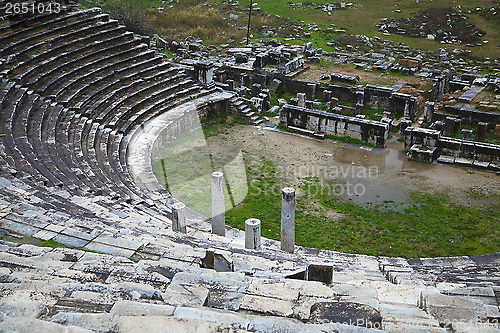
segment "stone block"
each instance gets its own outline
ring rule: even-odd
[[[276,93],[280,87],[282,83],[280,80],[276,79],[274,79],[271,83],[270,87],[270,91],[274,93]]]
[[[298,299],[299,293],[297,290],[294,290],[286,286],[283,280],[265,279],[253,279],[252,282],[248,288],[247,293],[249,294],[275,298],[285,300],[294,301]]]
[[[314,304],[311,308],[311,313],[308,322],[313,324],[332,323],[346,323],[353,326],[361,326],[367,328],[381,328],[382,318],[381,314],[375,309],[366,305],[348,302],[322,302]]]
[[[204,304],[210,290],[202,286],[192,285],[183,285],[175,283],[171,283],[165,292],[161,294],[163,301],[167,304],[177,306],[201,306]]]
[[[294,302],[289,301],[280,299],[265,297],[250,295],[248,294],[244,296],[243,301],[241,305],[241,309],[253,311],[276,316],[291,317],[293,313]]]

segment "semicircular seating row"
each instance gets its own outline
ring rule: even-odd
[[[446,332],[440,326],[452,317],[453,309],[466,310],[454,301],[456,297],[473,297],[475,306],[466,313],[480,313],[478,320],[500,317],[495,297],[500,297],[500,275],[498,256],[408,260],[400,258],[371,257],[298,247],[294,255],[280,251],[278,242],[265,240],[261,251],[245,250],[243,232],[227,227],[226,238],[211,234],[209,224],[202,219],[191,218],[187,236],[171,231],[170,210],[165,204],[168,192],[147,195],[135,185],[127,169],[127,147],[132,134],[142,123],[179,105],[217,92],[202,88],[191,80],[182,69],[171,64],[99,9],[77,10],[67,7],[60,13],[45,13],[38,15],[9,15],[3,6],[0,39],[0,229],[55,242],[80,249],[59,248],[54,250],[28,245],[19,246],[0,240],[0,277],[5,291],[0,299],[0,310],[13,318],[22,317],[27,320],[5,320],[0,314],[0,326],[15,331],[30,331],[34,325],[58,332],[58,323],[86,328],[99,324],[104,332],[124,326],[131,332],[130,311],[139,316],[156,313],[161,319],[138,321],[143,325],[178,323],[183,330],[202,321],[210,323],[204,330],[229,329],[255,331],[294,331],[382,332],[350,325],[306,324],[312,305],[323,302],[365,305],[380,314],[386,332],[406,332],[416,325],[426,325],[422,332]],[[41,298],[52,311],[28,311],[29,306],[38,306]],[[28,295],[26,302],[18,302],[20,295]],[[87,315],[89,305],[98,314]],[[454,291],[441,300],[441,292]],[[145,309],[141,302],[156,304]],[[208,265],[218,271],[200,269]],[[113,254],[108,256],[81,250]],[[440,306],[447,309],[441,317]],[[314,278],[313,269],[320,271]]]

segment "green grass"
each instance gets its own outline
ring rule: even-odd
[[[366,107],[365,109],[364,107],[363,113],[367,118],[371,120],[380,121],[382,118],[382,116],[378,116],[375,114],[379,114],[381,115],[384,111],[385,110],[370,108],[372,107]]]
[[[494,144],[496,145],[500,145],[500,137],[499,137],[495,134],[494,130],[491,130],[486,133],[485,141],[488,143]]]
[[[289,43],[296,44],[311,41],[315,48],[321,48],[329,52],[335,52],[334,47],[327,46],[328,42],[334,41],[347,35],[365,35],[404,44],[417,49],[436,51],[443,47],[451,51],[456,48],[465,48],[464,45],[453,45],[441,44],[437,41],[431,41],[421,37],[417,38],[396,34],[386,36],[379,32],[376,26],[383,18],[390,17],[398,18],[405,17],[413,17],[419,10],[440,7],[451,7],[457,9],[459,5],[464,10],[472,9],[472,14],[468,14],[470,22],[487,33],[482,39],[490,43],[471,49],[474,57],[497,57],[500,40],[500,25],[497,20],[486,19],[475,12],[475,8],[487,4],[480,0],[455,0],[421,1],[417,4],[414,0],[381,0],[377,1],[367,0],[357,0],[355,9],[338,10],[332,11],[330,16],[306,2],[301,9],[294,9],[289,4],[290,0],[260,0],[257,5],[262,9],[261,13],[255,13],[251,22],[253,41],[275,37],[262,38],[263,26],[273,27],[279,39],[296,38]],[[169,3],[163,3],[159,0],[142,1],[138,0],[76,0],[85,7],[102,7],[104,11],[119,15],[129,15],[132,28],[139,25],[167,38],[182,39],[188,36],[194,36],[218,44],[226,43],[231,38],[237,43],[247,35],[245,29],[236,29],[225,19],[231,12],[239,15],[236,26],[245,28],[247,20],[247,10],[250,0],[241,0],[238,7],[229,6],[221,1],[203,2],[195,0],[184,0],[160,13],[157,8],[163,6],[169,7]],[[302,27],[312,36],[306,39],[301,32],[298,37],[289,24],[290,20]],[[307,31],[307,27],[308,23],[316,23],[320,30],[316,31]],[[346,33],[336,33],[326,30],[336,24],[335,29],[345,29]],[[315,4],[332,3],[328,0],[316,0]],[[368,48],[360,46],[363,52],[368,52]],[[400,8],[400,13],[396,12]]]
[[[42,247],[49,247],[54,249],[60,247],[74,249],[82,251],[95,253],[102,254],[107,254],[107,253],[95,251],[93,250],[87,249],[83,247],[78,247],[68,246],[50,239],[51,240],[44,240],[43,243]]]
[[[353,253],[390,256],[417,257],[452,256],[493,253],[500,250],[499,213],[499,205],[480,209],[453,204],[446,195],[415,193],[411,195],[409,208],[400,212],[396,210],[385,210],[380,207],[366,207],[355,204],[339,196],[330,195],[316,179],[306,179],[301,186],[301,194],[297,198],[296,223],[296,244],[304,246]],[[280,189],[288,184],[276,178],[276,167],[264,158],[259,166],[251,166],[246,170],[252,187],[244,201],[226,213],[227,224],[243,230],[245,220],[251,217],[260,219],[262,223],[262,236],[280,240],[280,216],[281,202]],[[342,214],[342,218],[335,220],[330,219],[325,209]],[[314,210],[315,206],[323,207],[323,210]],[[383,205],[392,205],[388,202]]]
[[[300,184],[292,184],[279,173],[277,165],[262,156],[250,155],[244,153],[246,175],[239,175],[238,179],[246,179],[247,192],[243,195],[237,192],[236,187],[231,188],[232,197],[226,191],[226,208],[234,207],[226,212],[227,224],[243,230],[245,219],[258,218],[262,223],[262,236],[280,240],[281,187],[290,186],[298,187],[296,218],[296,244],[304,246],[360,254],[412,257],[454,256],[492,253],[500,250],[500,195],[489,194],[488,200],[494,204],[462,206],[452,202],[451,197],[441,193],[434,194],[415,192],[404,206],[388,201],[379,204],[363,205],[357,204],[330,189],[345,185],[341,178],[321,182],[316,178],[309,177],[302,180]],[[175,175],[175,184],[169,183],[174,197],[208,217],[211,213],[211,172],[230,164],[236,155],[235,151],[219,149],[223,143],[209,137],[205,145],[203,132],[198,134],[200,138],[186,137],[170,145],[164,157],[167,175]],[[225,124],[213,124],[210,130],[212,134],[234,130],[232,126]],[[159,162],[155,167],[155,173],[160,181],[164,181],[162,166]],[[486,198],[484,193],[470,193],[471,199]],[[338,214],[339,218],[332,218],[332,213]]]
[[[371,147],[376,147],[371,143],[365,142],[359,139],[346,136],[341,137],[332,135],[326,135],[327,138],[337,141],[340,141],[345,143],[359,145]]]
[[[482,5],[483,1],[455,0],[421,1],[417,4],[414,0],[381,0],[377,1],[367,0],[359,0],[354,3],[360,6],[354,9],[332,11],[330,16],[319,10],[304,6],[300,9],[295,9],[286,4],[290,0],[259,0],[259,6],[266,13],[288,17],[296,22],[304,21],[304,25],[315,22],[324,31],[311,32],[311,39],[316,47],[322,47],[329,51],[333,48],[326,47],[327,38],[337,38],[331,34],[326,34],[323,28],[330,27],[332,23],[336,24],[338,29],[345,29],[347,34],[361,34],[370,37],[378,36],[383,39],[405,44],[415,48],[436,51],[443,47],[452,50],[456,48],[464,48],[464,46],[444,45],[436,41],[432,41],[422,38],[414,38],[396,34],[389,36],[383,36],[376,26],[383,17],[410,17],[421,9],[450,6],[455,8],[459,5],[465,10],[470,9],[474,11],[469,16],[472,23],[488,33],[482,40],[488,39],[489,43],[481,47],[472,49],[475,55],[495,57],[498,55],[498,46],[500,39],[500,26],[492,20],[486,20],[474,12],[475,8]],[[322,0],[316,0],[315,4],[324,4],[332,1]],[[246,5],[249,0],[239,2]],[[395,9],[401,9],[400,13],[396,13]]]
[[[242,124],[246,123],[239,117],[222,114],[216,117],[205,119],[202,129],[191,133],[184,137],[168,145],[165,153],[154,167],[153,171],[159,181],[177,199],[204,215],[209,216],[211,211],[211,175],[215,170],[237,176],[228,176],[225,180],[227,185],[226,198],[226,207],[230,207],[242,197],[246,187],[244,171],[241,166],[243,164],[239,147],[229,144],[214,145],[209,144],[210,138],[216,136],[219,131],[231,131],[236,123]]]
[[[454,132],[452,135],[453,138],[461,139],[461,133],[462,129],[468,129],[473,131],[473,139],[474,139],[477,132],[477,126],[470,125],[466,125],[462,124],[459,128],[458,131]]]

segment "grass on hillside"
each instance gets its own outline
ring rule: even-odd
[[[388,36],[383,35],[376,26],[382,18],[391,17],[397,18],[411,17],[423,9],[439,7],[461,7],[463,11],[469,9],[473,12],[467,15],[472,23],[487,33],[483,40],[489,40],[488,44],[471,49],[474,56],[498,58],[500,39],[500,24],[498,20],[485,18],[476,12],[477,7],[489,8],[493,2],[489,0],[459,0],[421,1],[417,4],[414,0],[400,0],[396,3],[392,0],[357,0],[355,9],[333,10],[330,15],[309,5],[313,2],[295,1],[305,4],[301,9],[291,8],[289,0],[260,0],[257,5],[262,10],[253,14],[251,26],[255,41],[265,38],[261,33],[264,26],[273,27],[279,38],[296,37],[293,26],[289,24],[289,19],[307,30],[307,24],[316,23],[321,31],[309,31],[312,37],[304,38],[302,34],[295,40],[288,42],[297,43],[312,41],[315,47],[319,47],[331,52],[335,48],[327,46],[327,42],[336,40],[344,34],[359,34],[371,37],[379,36],[383,39],[405,44],[418,49],[436,51],[444,47],[450,51],[456,48],[465,48],[464,45],[449,45],[421,38],[416,38],[395,34]],[[189,36],[199,37],[208,43],[221,44],[233,39],[237,45],[246,37],[246,30],[249,0],[241,0],[239,6],[231,6],[221,1],[210,1],[188,0],[163,2],[159,0],[76,0],[85,7],[102,7],[104,11],[124,20],[128,28],[139,33],[156,33],[167,38],[183,39]],[[347,33],[335,33],[326,31],[333,26],[337,29],[345,29]],[[230,12],[239,16],[235,22],[228,19]],[[315,0],[315,4],[332,3],[328,0]],[[164,7],[163,13],[159,11],[158,7]]]
[[[388,202],[377,206],[356,204],[340,194],[338,188],[346,185],[338,179],[321,182],[316,178],[306,178],[297,186],[296,241],[298,245],[360,254],[412,257],[454,256],[492,253],[500,250],[500,198],[493,200],[496,204],[482,207],[462,206],[454,203],[445,193],[432,194],[416,192],[412,194],[407,209],[401,209],[397,204]],[[220,149],[221,143],[215,134],[234,130],[232,124],[211,125],[209,131],[213,136],[207,138],[204,145],[199,145],[191,138],[182,139],[169,146],[165,155],[167,173],[181,178],[174,196],[190,207],[210,217],[210,173],[228,164],[237,154],[231,151],[227,153]],[[281,187],[295,186],[279,176],[277,166],[263,156],[250,158],[243,150],[244,165],[239,166],[247,173],[238,177],[246,181],[239,184],[247,186],[248,193],[235,199],[226,193],[226,207],[236,206],[226,212],[226,220],[229,225],[244,230],[244,221],[249,218],[259,218],[262,223],[262,236],[280,240]],[[165,181],[160,162],[154,169],[160,182]],[[193,146],[199,147],[193,151]],[[213,163],[206,163],[211,159]]]
[[[476,8],[483,6],[489,8],[491,1],[481,0],[472,1],[466,0],[451,0],[429,1],[401,0],[396,2],[392,0],[381,0],[377,1],[367,0],[358,0],[354,2],[359,8],[332,11],[330,16],[318,9],[314,9],[304,6],[300,9],[295,9],[288,5],[289,0],[259,0],[259,6],[264,12],[287,17],[295,21],[304,21],[304,23],[315,23],[322,28],[330,27],[334,23],[338,29],[345,29],[347,34],[360,34],[372,37],[377,36],[383,39],[406,44],[412,47],[424,50],[437,50],[443,47],[451,50],[455,48],[464,48],[464,46],[448,45],[422,38],[414,38],[396,34],[385,36],[380,32],[376,26],[382,18],[391,17],[397,18],[404,17],[410,17],[422,9],[447,6],[455,8],[460,5],[463,10],[472,9],[472,14],[467,14],[471,22],[487,33],[483,39],[489,40],[489,43],[472,49],[475,55],[480,56],[498,57],[499,53],[498,46],[500,42],[500,25],[493,20],[486,20],[476,13]],[[323,31],[313,32],[310,40],[320,47],[330,50],[331,48],[326,46],[326,39]],[[313,2],[317,4],[332,3],[328,0],[317,0]],[[305,4],[309,2],[299,1]],[[240,2],[244,4],[245,0]],[[396,12],[399,8],[400,12]]]

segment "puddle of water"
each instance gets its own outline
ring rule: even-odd
[[[406,155],[402,151],[405,145],[397,140],[396,135],[390,141],[386,149],[369,149],[330,143],[334,148],[331,153],[324,153],[324,158],[315,165],[310,162],[302,165],[298,165],[284,177],[298,179],[308,177],[318,177],[325,191],[351,199],[354,203],[378,208],[384,210],[392,210],[401,211],[409,206],[410,193],[406,186],[396,180],[388,179],[387,175],[397,174],[406,170],[420,171],[432,168],[432,165],[409,161]]]

